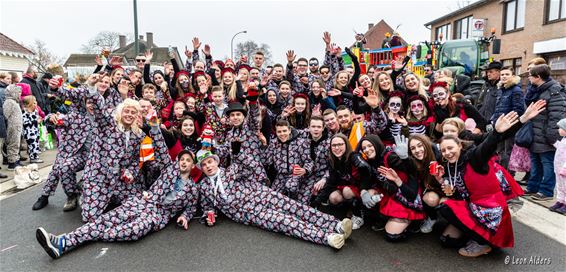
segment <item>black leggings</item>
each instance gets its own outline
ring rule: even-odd
[[[481,236],[464,225],[447,205],[445,205],[441,204],[438,209],[438,211],[442,217],[443,217],[447,220],[449,224],[451,224],[457,228],[461,231],[466,235],[480,244],[484,245],[487,244],[494,248],[494,246],[490,244],[490,243]]]

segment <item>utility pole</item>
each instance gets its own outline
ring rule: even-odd
[[[134,19],[135,37],[135,51],[136,57],[139,53],[139,49],[138,30],[137,9],[137,0],[133,0],[134,15]]]

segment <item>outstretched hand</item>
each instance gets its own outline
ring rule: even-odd
[[[512,111],[507,114],[503,115],[500,116],[497,120],[494,127],[495,129],[498,133],[502,133],[508,130],[509,129],[518,122],[519,122],[519,118],[518,114],[514,111]]]
[[[296,57],[293,50],[288,50],[286,54],[288,62],[288,63],[292,63],[295,59]]]
[[[394,148],[394,152],[402,159],[407,159],[408,157],[408,139],[403,135],[397,135],[393,137],[395,142]]]
[[[534,103],[531,103],[520,118],[521,123],[525,123],[539,114],[546,109],[546,100],[539,100]]]
[[[201,44],[201,42],[200,42],[198,37],[194,37],[192,41],[193,47],[193,51],[198,50],[200,48]]]

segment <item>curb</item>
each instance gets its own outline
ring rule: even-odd
[[[15,190],[19,190],[18,189],[16,189],[16,184],[14,183],[14,179],[13,177],[0,184],[0,195],[3,195],[8,192]],[[51,170],[52,166],[52,164],[47,164],[42,167],[39,167],[38,170],[40,174],[40,178],[41,182],[37,184],[40,184],[44,182],[44,180]],[[26,188],[20,190],[26,190],[26,189],[34,187],[36,185],[33,185]]]

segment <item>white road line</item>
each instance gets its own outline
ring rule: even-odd
[[[553,212],[544,207],[531,202],[529,200],[523,199],[524,203],[523,207],[514,215],[513,214],[514,219],[538,231],[548,237],[566,246],[566,216]]]
[[[8,247],[1,250],[0,252],[3,252],[10,249],[17,247],[19,245],[15,245]]]

